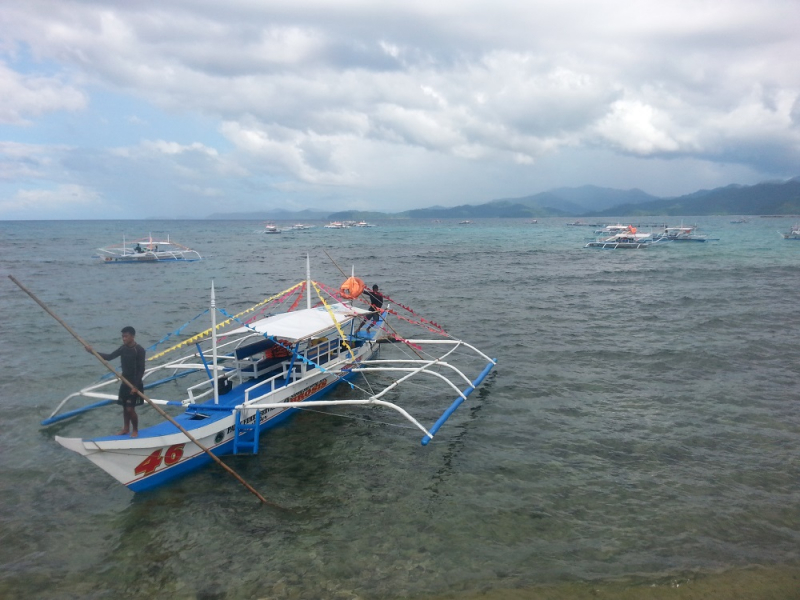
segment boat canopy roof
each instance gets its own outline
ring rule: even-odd
[[[274,337],[293,341],[297,341],[318,335],[334,326],[333,317],[339,324],[370,311],[340,303],[309,309],[305,309],[279,314],[255,321],[247,327],[242,327],[226,333],[224,335],[241,334],[254,331]]]
[[[606,240],[615,240],[634,239],[638,241],[648,239],[652,237],[652,233],[643,233],[625,232],[621,232],[623,233],[618,233],[611,237]]]

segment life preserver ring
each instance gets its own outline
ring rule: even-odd
[[[355,277],[349,277],[340,287],[341,295],[346,299],[355,299],[359,297],[367,286],[362,279]]]

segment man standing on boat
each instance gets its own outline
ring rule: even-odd
[[[145,349],[135,342],[135,329],[129,325],[121,329],[122,339],[122,345],[116,350],[109,354],[97,352],[99,356],[108,361],[121,357],[122,376],[126,379],[138,390],[143,390],[143,378],[145,370]],[[138,437],[138,416],[135,409],[136,406],[143,403],[143,399],[134,391],[124,383],[120,384],[117,403],[123,407],[123,418],[124,424],[123,429],[116,435],[126,435],[130,433],[131,437]],[[91,348],[87,347],[87,352],[92,352]]]
[[[375,325],[379,319],[383,302],[383,296],[379,291],[379,286],[374,284],[371,291],[367,289],[363,293],[369,297],[370,307],[372,312],[367,314],[361,324],[356,331],[356,335],[367,321],[371,321],[370,325],[367,328],[366,332],[369,333],[371,327]]]

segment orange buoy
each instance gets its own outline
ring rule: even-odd
[[[349,277],[340,287],[340,291],[343,297],[351,300],[359,297],[364,290],[366,286],[362,279],[355,277]]]

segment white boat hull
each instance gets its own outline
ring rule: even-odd
[[[85,457],[135,493],[153,488],[203,466],[212,460],[208,454],[172,425],[173,434],[152,435],[164,429],[165,423],[152,428],[141,430],[139,437],[118,436],[90,439],[55,437],[59,444]],[[293,413],[298,403],[320,398],[331,391],[337,384],[350,376],[342,377],[334,373],[318,372],[263,396],[250,399],[248,403],[262,402],[285,403],[287,407],[265,409],[260,412],[259,432],[270,429]],[[218,456],[233,454],[236,434],[235,415],[232,406],[230,411],[203,426],[187,429],[201,445]],[[377,353],[378,345],[364,344],[357,355],[353,365]],[[240,420],[246,425],[255,422],[257,409],[242,408]],[[233,389],[230,393],[243,395],[244,389],[251,386],[252,381]],[[238,436],[253,436],[252,432],[240,431]],[[196,412],[203,413],[203,405],[199,405]]]

